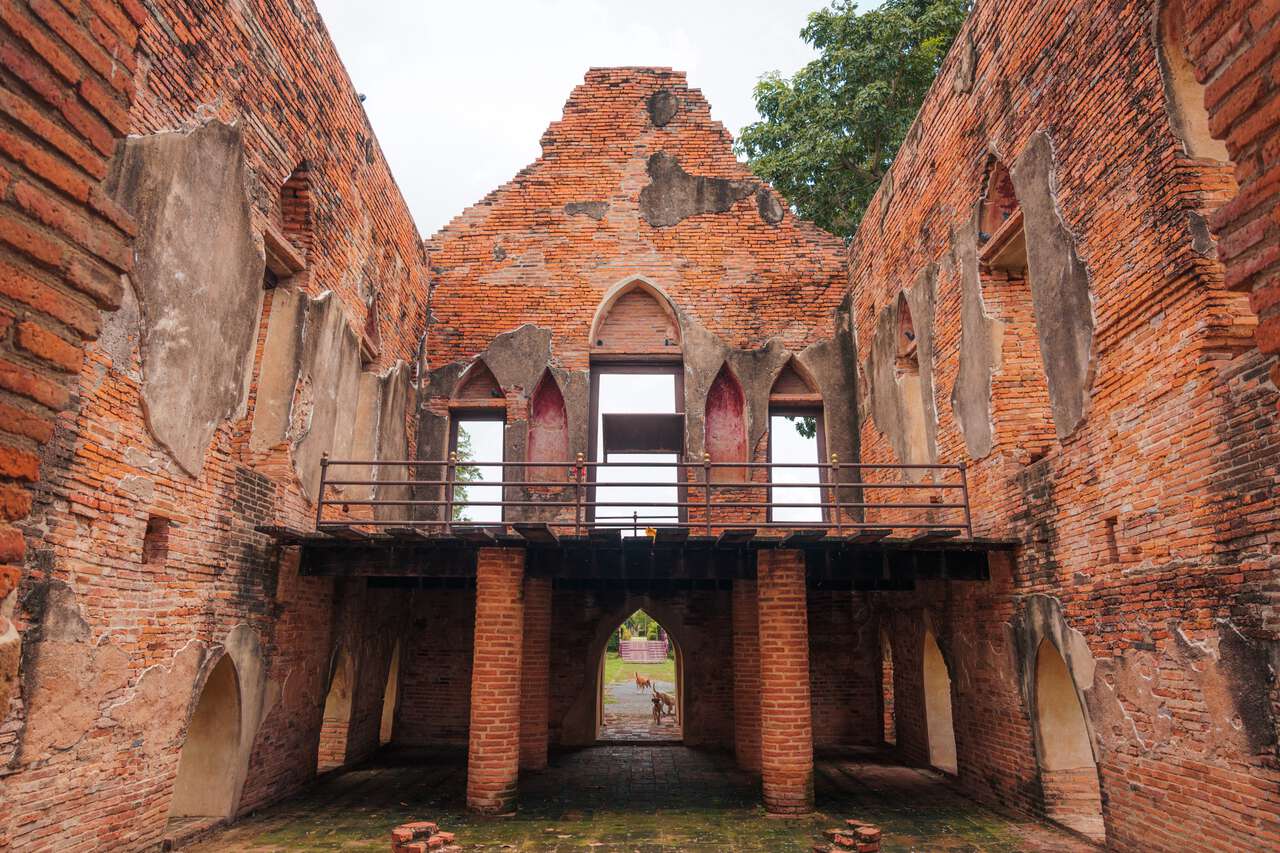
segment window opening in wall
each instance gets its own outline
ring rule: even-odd
[[[179,759],[178,772],[169,813],[169,830],[174,831],[201,818],[222,818],[230,815],[235,805],[236,769],[239,752],[241,702],[236,668],[230,656],[224,654],[207,678],[189,723]]]
[[[1056,440],[1048,389],[1027,267],[1027,251],[1021,211],[1007,167],[993,156],[988,162],[982,198],[979,203],[979,275],[984,302],[989,311],[1005,323],[999,369],[992,379],[993,417],[997,428],[996,440],[1010,445],[1022,464],[1031,464],[1045,457]]]
[[[951,680],[947,666],[932,632],[926,629],[923,645],[923,678],[925,693],[926,722],[929,744],[929,759],[931,766],[955,775],[958,771],[957,752],[953,726]]]
[[[503,520],[501,485],[486,485],[502,482],[504,468],[499,464],[467,464],[472,463],[501,463],[504,459],[504,420],[500,414],[459,412],[454,414],[452,421],[451,451],[457,454],[458,463],[455,468],[452,501],[452,520],[457,522],[498,523]]]
[[[1046,816],[1099,843],[1105,842],[1105,830],[1102,816],[1099,779],[1090,735],[1073,677],[1057,647],[1048,639],[1043,639],[1037,651],[1035,700],[1038,755]]]
[[[658,621],[641,609],[634,612],[610,633],[599,662],[597,717],[597,739],[604,741],[680,741],[682,737],[683,699],[682,679],[683,669],[682,658],[677,644]]]
[[[1166,106],[1172,128],[1190,157],[1225,163],[1231,162],[1229,152],[1224,142],[1214,138],[1210,131],[1209,115],[1205,106],[1205,88],[1198,80],[1193,66],[1186,52],[1185,24],[1180,0],[1166,0],[1159,4],[1156,22],[1157,43],[1160,67],[1166,98]]]
[[[682,368],[670,366],[604,366],[593,370],[592,404],[595,411],[592,454],[593,461],[605,463],[593,469],[595,510],[593,520],[596,526],[621,529],[623,536],[645,535],[645,528],[679,523],[683,515],[676,506],[681,490],[678,485],[680,452],[614,452],[606,446],[606,418],[611,415],[679,415],[683,410]],[[672,431],[664,425],[670,419],[654,419],[654,426],[635,438],[665,438],[679,441],[683,435],[659,436],[654,434],[659,427],[664,433]],[[667,483],[671,485],[641,486],[612,486],[608,483]],[[649,463],[634,467],[613,467],[618,463]],[[624,428],[627,422],[620,418],[617,425]],[[672,440],[657,442],[669,446]]]
[[[769,459],[776,466],[796,465],[813,466],[823,460],[821,410],[809,409],[772,409],[770,416]],[[770,521],[822,522],[824,515],[821,505],[821,471],[815,467],[774,467],[770,469],[771,483],[779,484],[770,487]]]
[[[169,547],[169,537],[170,519],[160,516],[150,516],[147,522],[144,534],[142,554],[144,566],[162,566],[166,563]]]
[[[1120,555],[1118,545],[1117,529],[1118,523],[1118,517],[1111,516],[1105,519],[1105,531],[1107,548],[1109,560],[1112,564],[1118,564],[1120,561]]]

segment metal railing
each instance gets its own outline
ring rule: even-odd
[[[830,462],[802,463],[718,462],[587,462],[582,455],[568,463],[460,460],[454,453],[446,460],[363,460],[322,458],[316,529],[366,525],[378,528],[407,528],[447,536],[462,528],[507,528],[540,524],[579,536],[596,530],[630,529],[638,534],[642,527],[675,528],[712,535],[715,531],[744,528],[792,530],[823,528],[839,536],[866,531],[913,530],[973,537],[966,470],[963,464],[889,464],[843,463],[833,454]],[[674,473],[674,479],[600,481],[600,470],[661,469]],[[672,500],[616,500],[616,489],[673,489]],[[498,507],[501,521],[478,521],[455,517],[457,507]],[[775,475],[784,468],[815,471],[811,482],[779,482]],[[498,500],[460,499],[459,488],[497,488]],[[458,476],[461,469],[501,470],[500,480],[476,480]],[[777,500],[778,496],[796,488],[818,491],[817,500]],[[775,519],[775,510],[807,510],[819,516],[811,520]],[[339,477],[334,469],[365,469],[371,476]],[[402,476],[433,468],[444,470],[433,477]],[[358,497],[347,490],[362,489],[369,497]],[[752,499],[755,490],[764,490],[764,499]],[[871,500],[887,492],[889,499]],[[547,473],[563,472],[548,480]]]

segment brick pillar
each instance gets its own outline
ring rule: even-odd
[[[808,656],[808,639],[804,553],[794,548],[758,551],[757,571],[760,672],[761,761],[764,803],[768,814],[798,815],[812,812],[814,799],[812,726]]]
[[[759,629],[756,581],[736,578],[733,582],[732,605],[735,751],[738,764],[741,768],[757,773],[761,771],[760,738],[760,660]]]
[[[520,735],[520,716],[521,658],[523,634],[523,583],[524,551],[520,549],[482,548],[477,552],[477,578],[468,760],[467,806],[476,811],[486,813],[506,813],[514,808],[517,788]]]
[[[524,626],[520,723],[520,769],[541,770],[547,766],[548,750],[550,636],[552,593],[551,578],[526,578],[524,582]]]

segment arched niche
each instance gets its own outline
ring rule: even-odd
[[[570,460],[570,446],[567,410],[564,396],[552,372],[547,369],[530,398],[529,413],[529,429],[527,458],[530,463],[546,463],[548,465],[528,468],[530,481],[549,482],[566,480],[566,467]]]
[[[949,671],[932,631],[926,628],[923,640],[922,667],[930,765],[953,775],[958,772],[957,753],[953,724],[951,681]]]
[[[599,353],[617,353],[631,355],[654,355],[677,354],[681,352],[680,325],[674,309],[668,299],[652,285],[640,279],[633,279],[614,289],[601,304],[592,327],[590,346],[593,351]]]
[[[704,444],[705,450],[713,463],[746,462],[748,457],[745,395],[740,383],[727,363],[721,368],[709,389],[706,400],[704,420]],[[746,468],[712,468],[712,480],[722,482],[739,482],[746,479]]]
[[[398,640],[394,646],[388,669],[388,675],[383,697],[379,733],[379,744],[383,746],[392,740],[399,693],[399,684],[401,645]]]
[[[1208,114],[1205,104],[1205,87],[1198,80],[1185,48],[1186,34],[1182,0],[1158,0],[1154,24],[1154,35],[1166,102],[1166,108],[1172,128],[1188,156],[1223,163],[1231,162],[1228,150],[1224,142],[1214,138],[1210,131]]]
[[[231,816],[236,804],[233,800],[237,786],[236,772],[240,745],[241,702],[238,673],[231,657],[224,654],[206,680],[188,726],[186,739],[180,754],[178,772],[169,814],[170,818]]]
[[[1041,640],[1036,655],[1034,697],[1037,747],[1046,816],[1098,841],[1105,837],[1102,820],[1100,790],[1093,745],[1075,681],[1062,655],[1049,637]]]
[[[454,395],[455,401],[471,402],[490,401],[503,398],[504,394],[498,381],[484,361],[477,359],[467,370],[459,382]]]
[[[352,710],[355,678],[354,667],[348,652],[344,648],[339,651],[333,667],[329,689],[326,695],[317,758],[318,769],[325,770],[346,764],[349,728]]]
[[[794,357],[786,362],[775,379],[770,392],[770,399],[772,404],[795,402],[821,405],[821,396],[816,383]]]

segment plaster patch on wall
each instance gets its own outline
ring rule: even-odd
[[[640,191],[639,208],[641,217],[650,225],[657,227],[672,226],[689,217],[709,213],[726,213],[738,201],[751,195],[759,185],[755,180],[733,180],[693,175],[685,171],[675,156],[659,151],[647,160],[647,173],[652,181]]]
[[[1069,437],[1084,420],[1095,368],[1093,307],[1087,270],[1076,252],[1074,236],[1068,230],[1056,202],[1053,155],[1049,137],[1041,131],[1032,136],[1010,172],[1023,214],[1032,302],[1056,431],[1060,440]]]
[[[167,132],[121,140],[105,184],[108,193],[133,215],[138,224],[132,275],[141,314],[142,404],[148,428],[188,474],[198,477],[213,433],[221,423],[243,412],[261,302],[265,258],[254,232],[247,192],[243,142],[240,129],[213,120],[188,132]]]
[[[992,377],[1000,368],[1005,323],[986,314],[977,254],[977,224],[974,216],[950,230],[955,265],[959,271],[961,291],[961,339],[958,374],[951,395],[951,405],[957,422],[964,437],[967,453],[973,460],[988,456],[994,445],[994,429],[992,399]]]

